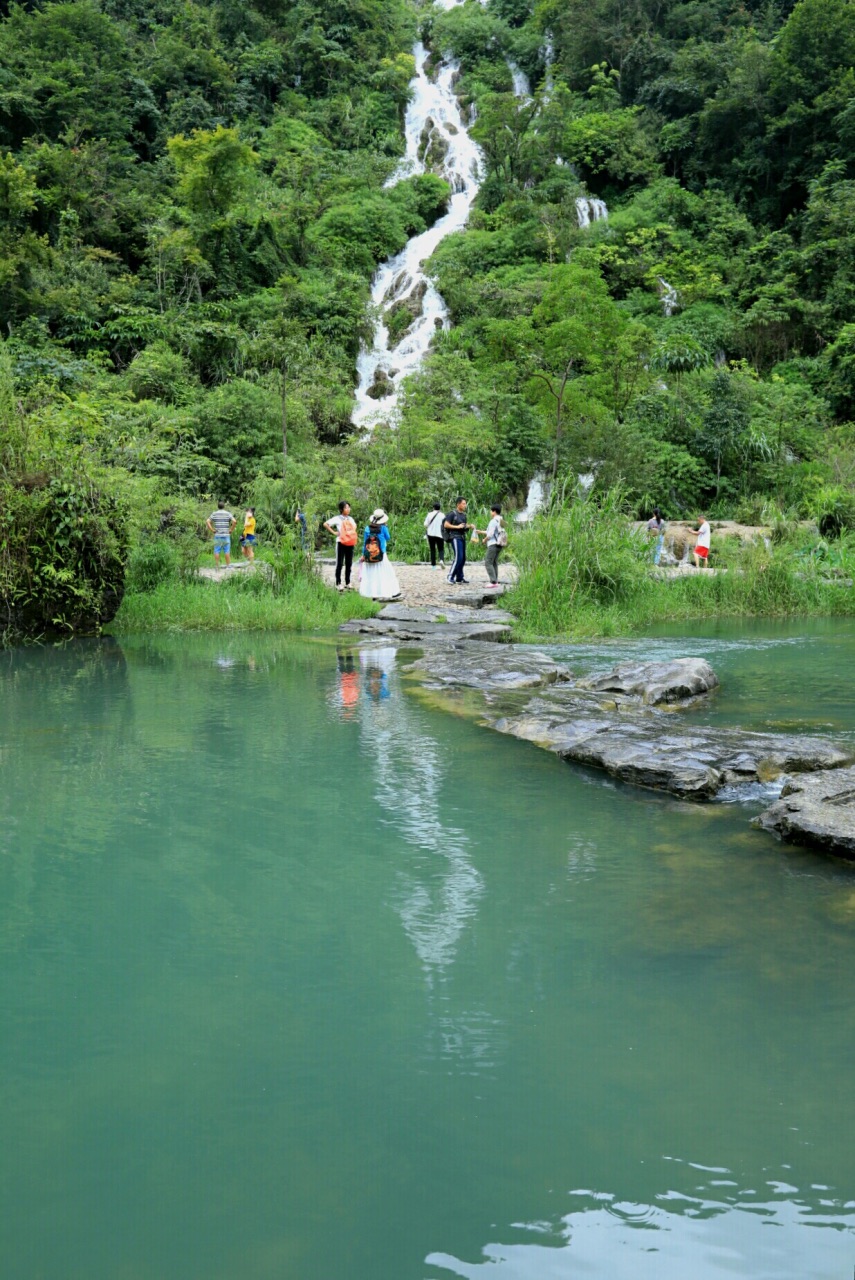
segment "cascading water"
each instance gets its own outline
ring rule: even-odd
[[[364,350],[359,358],[354,424],[370,433],[377,421],[393,419],[398,403],[400,381],[420,367],[437,330],[448,326],[448,311],[442,298],[422,267],[444,237],[465,227],[480,184],[482,152],[470,137],[453,89],[459,66],[455,61],[443,60],[433,81],[426,73],[427,51],[420,41],[415,46],[416,74],[410,86],[412,95],[405,119],[406,156],[387,185],[392,185],[410,175],[424,173],[428,167],[445,177],[453,189],[447,213],[425,232],[412,238],[400,253],[379,267],[372,284],[372,302],[380,313],[371,349]],[[408,324],[402,336],[391,346],[388,321],[404,312]],[[454,8],[460,0],[437,0],[444,9]]]
[[[679,300],[677,290],[670,284],[661,277],[658,277],[658,281],[664,314],[666,318],[671,317],[679,304]]]
[[[545,472],[538,472],[529,483],[525,507],[515,515],[515,520],[519,523],[528,523],[544,508],[547,498],[547,480]]]
[[[592,222],[607,220],[608,216],[608,208],[603,200],[587,196],[579,196],[575,202],[579,227],[583,229],[589,227]]]
[[[507,65],[511,73],[514,94],[517,98],[527,101],[531,99],[531,89],[529,80],[527,76],[513,59],[507,58]]]

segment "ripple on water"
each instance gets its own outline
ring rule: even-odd
[[[766,1182],[770,1194],[760,1198],[751,1188],[741,1190],[734,1181],[714,1180],[708,1187],[734,1186],[732,1195],[705,1195],[703,1186],[695,1197],[672,1189],[661,1192],[652,1204],[621,1201],[613,1194],[584,1189],[568,1192],[580,1205],[554,1222],[510,1223],[509,1231],[530,1239],[484,1245],[481,1261],[471,1263],[441,1252],[430,1253],[425,1262],[441,1274],[476,1279],[484,1272],[501,1280],[576,1280],[584,1275],[609,1280],[749,1280],[826,1280],[833,1275],[848,1276],[855,1247],[855,1203],[829,1197],[817,1202],[799,1196],[799,1189],[777,1179]],[[822,1253],[817,1253],[815,1229],[824,1228]]]

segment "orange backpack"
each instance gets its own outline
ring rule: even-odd
[[[357,541],[357,523],[352,517],[342,516],[341,521],[338,538],[340,543],[345,546],[355,546]]]

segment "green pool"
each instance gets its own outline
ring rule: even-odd
[[[624,787],[425,705],[405,689],[392,651],[347,652],[334,644],[205,635],[0,653],[0,1271],[4,1280],[701,1280],[848,1280],[855,1265],[855,981],[855,870],[776,843],[748,825],[761,797],[747,793],[701,808]],[[809,624],[718,630],[564,652],[580,670],[637,653],[708,655],[724,681],[719,697],[699,716],[855,736],[855,627]]]

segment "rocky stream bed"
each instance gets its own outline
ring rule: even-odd
[[[682,658],[661,662],[621,664],[605,675],[577,678],[569,667],[537,650],[504,642],[510,634],[511,616],[496,608],[446,606],[443,610],[392,605],[383,610],[377,618],[345,624],[343,631],[420,651],[407,668],[409,677],[447,709],[473,717],[486,727],[528,741],[576,765],[604,770],[624,783],[666,791],[684,800],[713,801],[727,788],[747,784],[782,782],[780,797],[754,821],[785,840],[815,847],[836,856],[855,860],[855,770],[851,746],[811,735],[766,733],[698,724],[682,714],[714,695],[720,681],[705,659]]]

